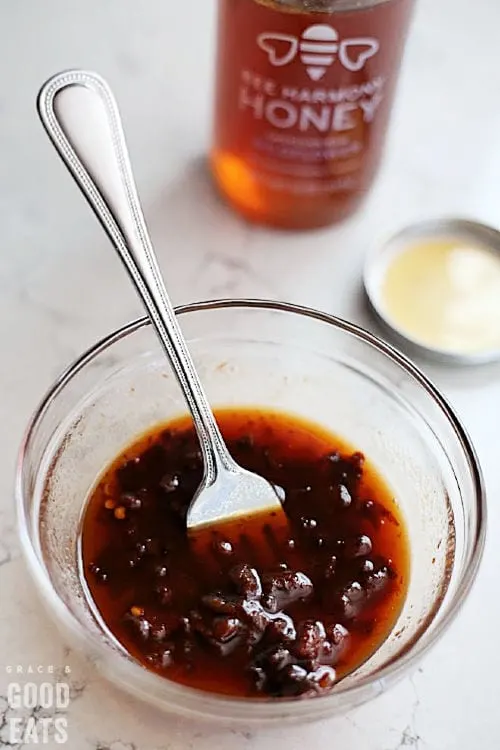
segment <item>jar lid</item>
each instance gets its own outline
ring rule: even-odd
[[[500,360],[500,232],[485,225],[461,219],[444,219],[419,223],[405,228],[368,256],[364,272],[364,286],[372,310],[388,332],[403,348],[444,363],[465,365],[486,363]]]

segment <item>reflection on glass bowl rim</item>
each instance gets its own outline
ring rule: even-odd
[[[16,501],[23,549],[38,588],[54,618],[72,642],[89,655],[101,672],[120,686],[155,706],[187,715],[240,724],[305,721],[341,713],[377,695],[409,671],[447,629],[465,599],[476,576],[484,545],[486,518],[484,486],[476,455],[464,428],[444,398],[409,360],[389,345],[356,326],[315,310],[276,302],[253,300],[217,300],[185,306],[176,310],[212,405],[266,405],[298,414],[327,426],[364,452],[388,480],[406,518],[412,546],[412,572],[407,602],[390,638],[368,662],[337,685],[329,696],[302,701],[233,699],[205,693],[178,685],[145,670],[116,646],[91,613],[81,580],[76,547],[83,506],[99,474],[127,443],[148,427],[185,411],[181,395],[148,322],[143,318],[119,329],[87,351],[62,374],[39,405],[28,426],[20,450],[16,481]]]

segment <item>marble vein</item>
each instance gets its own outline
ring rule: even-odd
[[[12,511],[0,511],[0,567],[7,565],[20,556],[20,546],[18,540],[17,531]]]
[[[421,742],[421,737],[417,730],[416,725],[417,713],[421,703],[414,676],[410,676],[409,681],[412,688],[414,695],[412,703],[410,723],[404,728],[399,742],[393,750],[401,750],[402,748],[411,747],[415,750],[420,750]],[[422,668],[418,671],[422,674]]]

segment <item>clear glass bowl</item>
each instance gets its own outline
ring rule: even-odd
[[[186,411],[182,396],[149,323],[143,318],[111,334],[84,354],[57,381],[41,403],[28,426],[20,452],[16,488],[20,535],[34,580],[52,615],[80,650],[84,650],[107,678],[151,704],[183,714],[240,724],[311,720],[341,713],[381,693],[414,666],[449,626],[467,595],[477,572],[485,538],[485,495],[480,469],[470,440],[450,406],[420,371],[395,349],[353,325],[316,311],[273,302],[230,300],[200,303],[178,309],[179,319],[212,405],[270,405],[316,421],[342,436],[371,459],[390,483],[408,524],[411,543],[411,579],[405,606],[389,638],[369,661],[338,684],[330,695],[305,701],[232,699],[187,688],[147,671],[126,654],[94,618],[81,581],[77,546],[81,516],[90,491],[106,464],[144,429]]]

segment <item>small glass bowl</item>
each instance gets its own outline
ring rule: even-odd
[[[313,720],[342,713],[377,695],[408,672],[446,630],[466,598],[478,570],[485,538],[485,493],[479,465],[466,432],[445,399],[411,362],[387,344],[355,326],[321,312],[280,303],[248,300],[225,300],[188,305],[176,311],[212,405],[269,406],[298,414],[330,428],[368,456],[390,484],[408,524],[411,546],[411,578],[404,608],[389,638],[367,662],[337,685],[329,696],[305,700],[233,699],[184,687],[148,671],[131,658],[93,616],[80,576],[78,541],[81,519],[89,493],[106,464],[143,430],[186,411],[182,395],[149,323],[144,318],[131,323],[96,344],[67,369],[48,392],[30,421],[21,447],[16,480],[16,498],[22,543],[34,580],[48,608],[74,646],[84,651],[107,678],[150,704],[191,717],[212,718],[230,725]]]

